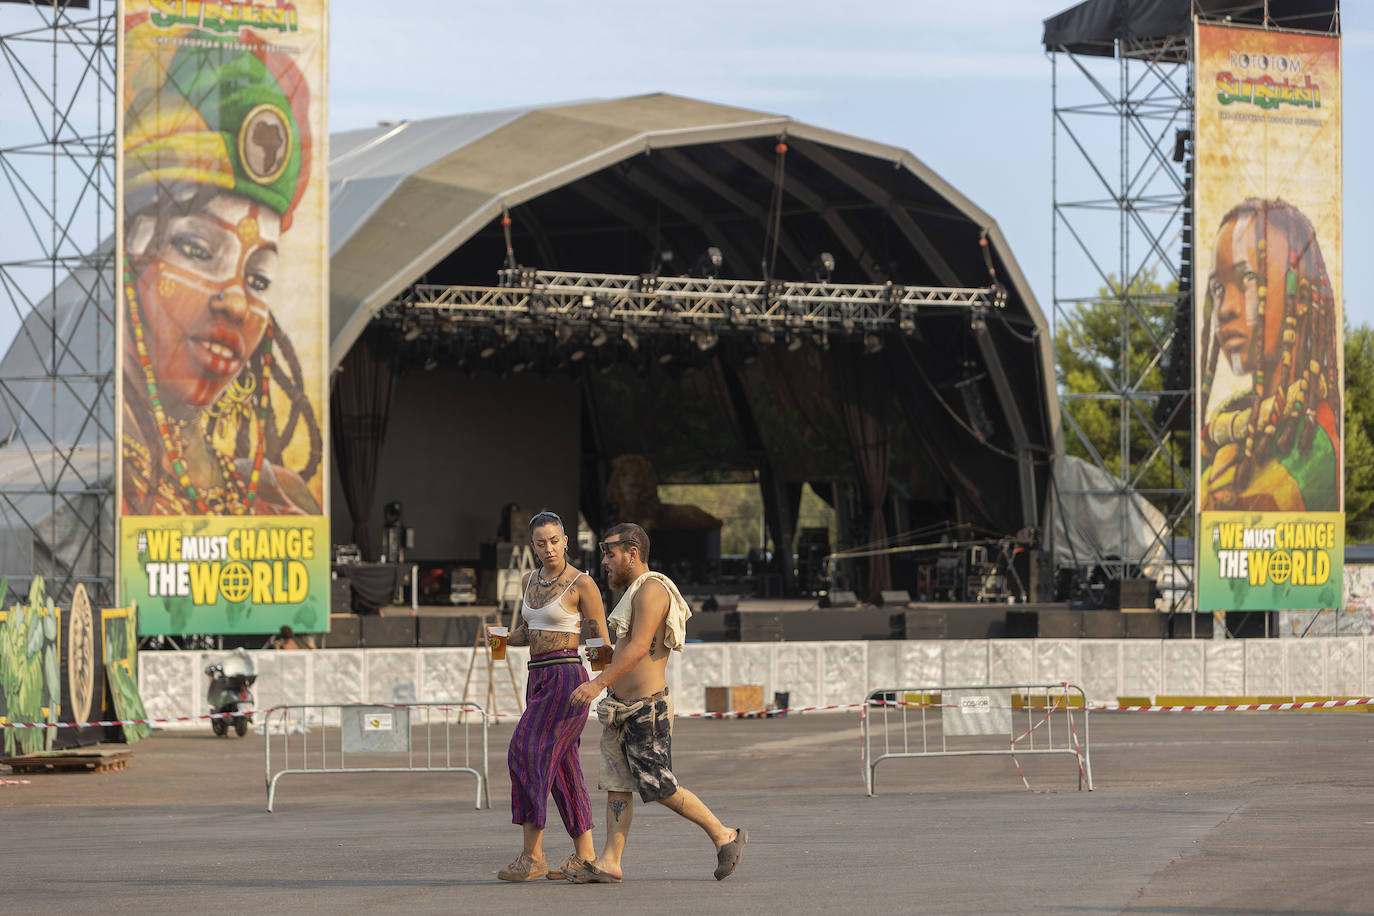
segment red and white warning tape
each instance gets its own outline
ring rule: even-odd
[[[1143,705],[1129,706],[1102,704],[1092,704],[1088,707],[1095,711],[1145,712],[1219,712],[1296,710],[1325,709],[1374,705],[1374,698],[1364,697],[1335,700],[1274,703],[1225,705],[1221,704],[1196,705],[1148,706]]]
[[[27,779],[0,779],[0,787],[10,786],[25,785],[31,784],[31,780]]]

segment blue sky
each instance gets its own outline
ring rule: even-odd
[[[396,5],[337,0],[332,4],[330,116],[333,131],[394,121],[515,106],[665,91],[729,105],[785,114],[812,124],[908,149],[998,221],[1047,316],[1052,313],[1051,204],[1051,66],[1040,45],[1042,20],[1072,4],[1066,0],[980,0],[976,2],[860,0],[839,4],[803,0],[697,1],[689,5],[606,0],[596,3],[418,0]],[[1345,9],[1345,283],[1348,319],[1353,324],[1374,324],[1374,299],[1363,293],[1374,285],[1374,200],[1360,169],[1374,141],[1369,100],[1374,74],[1374,2],[1348,0]],[[1065,257],[1060,272],[1061,295],[1092,294],[1097,279]],[[16,98],[0,99],[0,125],[27,117]],[[0,314],[0,343],[8,344],[18,323],[14,314]],[[9,219],[4,236],[17,231]]]
[[[527,2],[408,2],[403,27],[390,28],[361,3],[339,0],[333,7],[331,117],[334,130],[393,120],[586,98],[610,98],[660,91],[787,115],[817,125],[908,149],[998,221],[1047,316],[1051,314],[1051,66],[1040,45],[1042,20],[1072,5],[1071,0],[981,0],[977,2],[861,0],[838,4],[813,0],[757,0],[747,3],[700,0],[691,4]],[[1374,201],[1359,168],[1374,139],[1368,93],[1374,82],[1374,2],[1346,2],[1344,8],[1345,90],[1345,284],[1350,323],[1374,325],[1374,301],[1359,292],[1374,287],[1374,260],[1360,255],[1374,244]],[[1092,294],[1097,280],[1069,258],[1061,258],[1060,295]]]

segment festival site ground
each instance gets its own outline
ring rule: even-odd
[[[1101,913],[1217,914],[1374,912],[1374,714],[1338,711],[1275,713],[1093,713],[1090,746],[1097,791],[1078,792],[1072,757],[1023,758],[1029,792],[1007,757],[891,761],[878,767],[878,797],[864,797],[858,719],[852,712],[731,721],[678,720],[674,761],[681,778],[730,823],[748,827],[750,841],[738,872],[721,884],[711,879],[715,856],[699,830],[657,806],[636,806],[623,886],[574,886],[542,880],[504,885],[494,874],[518,852],[519,829],[510,825],[505,755],[511,724],[493,726],[490,756],[492,809],[474,811],[472,777],[453,775],[295,776],[282,780],[274,813],[266,814],[261,737],[216,739],[208,728],[160,733],[134,747],[134,760],[124,772],[31,776],[29,784],[0,787],[0,912],[522,913]],[[591,722],[583,741],[583,766],[594,781],[597,723]],[[571,850],[550,808],[549,860]],[[597,800],[598,839],[605,806]]]

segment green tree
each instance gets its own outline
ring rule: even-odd
[[[1066,453],[1090,460],[1095,456],[1168,515],[1184,506],[1188,497],[1167,491],[1187,488],[1188,480],[1179,470],[1188,466],[1189,437],[1185,432],[1161,432],[1154,419],[1158,393],[1165,385],[1161,358],[1175,324],[1177,283],[1160,284],[1151,273],[1136,279],[1122,295],[1114,278],[1109,278],[1110,288],[1099,289],[1097,300],[1077,305],[1056,324],[1054,343],[1057,385],[1067,418],[1064,434]]]
[[[1374,329],[1363,325],[1354,328],[1346,327],[1344,341],[1345,374],[1344,379],[1344,477],[1347,542],[1360,542],[1374,540]]]

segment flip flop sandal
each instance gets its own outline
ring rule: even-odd
[[[598,883],[615,884],[622,883],[622,878],[597,869],[593,864],[584,862],[580,868],[572,871],[564,871],[565,879],[571,883],[580,884]]]
[[[718,864],[714,872],[715,879],[719,881],[731,875],[742,859],[743,849],[748,839],[747,831],[741,827],[736,829],[737,833],[736,838],[718,849]]]
[[[545,876],[550,880],[563,880],[568,874],[577,871],[587,863],[576,855],[574,854],[568,856],[560,866],[550,869]]]

